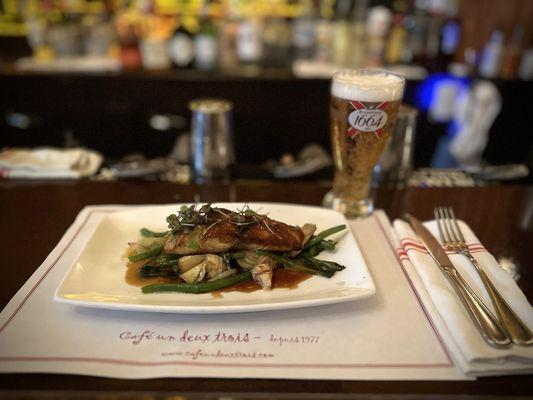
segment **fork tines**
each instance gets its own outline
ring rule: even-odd
[[[444,243],[450,245],[462,243],[467,243],[463,235],[459,226],[452,207],[444,207],[440,206],[434,208],[434,212],[435,218],[437,222],[439,233]]]

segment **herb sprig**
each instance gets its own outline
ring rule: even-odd
[[[205,225],[208,220],[208,215],[212,208],[210,202],[197,209],[197,205],[185,206],[187,205],[182,206],[177,214],[170,214],[166,219],[169,228],[174,235],[179,232],[183,232],[187,233],[192,231],[197,225]]]

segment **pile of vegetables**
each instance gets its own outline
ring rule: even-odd
[[[196,293],[204,293],[218,290],[253,279],[252,268],[263,265],[273,268],[284,268],[288,270],[329,278],[346,267],[335,262],[322,260],[315,257],[323,251],[333,252],[337,243],[326,238],[344,230],[347,226],[341,225],[330,228],[310,237],[301,251],[283,253],[260,250],[250,251],[251,250],[211,254],[180,255],[163,253],[164,242],[175,230],[176,218],[168,217],[170,231],[154,232],[146,228],[140,229],[141,240],[135,243],[129,243],[132,250],[128,258],[130,262],[143,262],[138,272],[141,278],[161,277],[175,279],[175,283],[152,284],[141,287],[142,293],[171,292]]]

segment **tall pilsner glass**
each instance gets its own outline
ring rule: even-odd
[[[340,70],[333,75],[331,87],[330,118],[330,132],[335,168],[334,182],[331,195],[332,207],[350,218],[365,216],[373,212],[373,204],[370,198],[370,191],[373,169],[386,145],[391,134],[403,93],[405,82],[403,77],[381,70],[362,69],[360,70]]]

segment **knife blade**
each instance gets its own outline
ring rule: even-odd
[[[416,218],[410,214],[406,214],[404,218],[410,225],[423,244],[448,280],[465,307],[470,317],[486,342],[490,345],[497,348],[508,347],[512,342],[502,325],[494,315],[476,294],[459,273],[437,240],[429,230]]]

